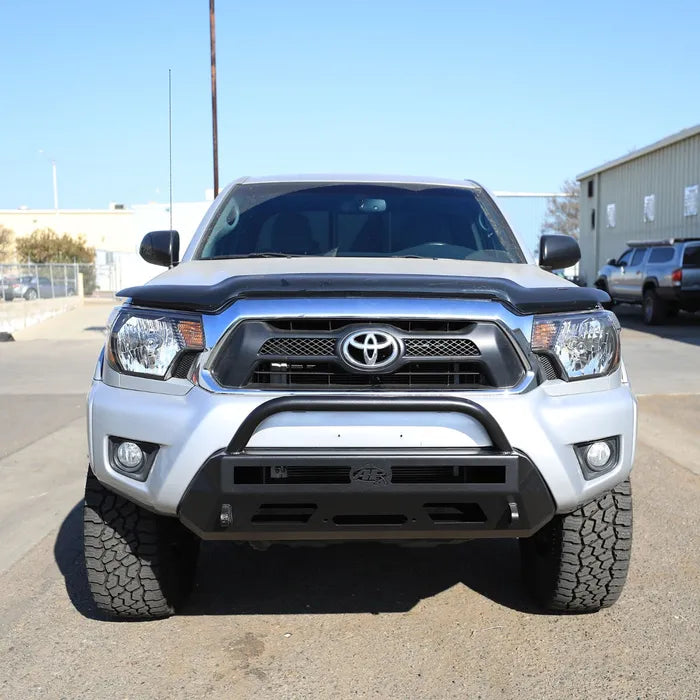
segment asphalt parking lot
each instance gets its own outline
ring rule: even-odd
[[[641,324],[637,308],[616,308],[623,325],[623,353],[640,405],[640,429],[634,477],[635,536],[630,576],[622,599],[611,609],[589,616],[544,616],[531,607],[521,588],[517,547],[513,541],[478,541],[462,545],[412,549],[370,544],[294,549],[281,547],[262,552],[225,544],[207,544],[202,551],[195,595],[182,615],[156,623],[118,623],[101,620],[89,599],[82,568],[80,505],[85,472],[84,401],[110,305],[93,304],[17,334],[17,342],[0,344],[0,382],[2,393],[0,441],[0,698],[61,697],[138,698],[162,697],[267,698],[384,697],[407,698],[700,698],[700,391],[700,315],[683,315],[669,325],[649,330]]]

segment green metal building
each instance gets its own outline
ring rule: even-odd
[[[683,237],[700,237],[700,128],[699,124],[576,176],[581,185],[580,204],[580,243],[582,254],[580,269],[588,285],[592,285],[598,270],[608,259],[620,257],[630,240],[654,240]]]

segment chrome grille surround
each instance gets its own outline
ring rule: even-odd
[[[296,336],[306,335],[311,322],[317,328],[331,329],[332,319],[342,319],[345,324],[362,317],[364,324],[387,324],[389,319],[405,319],[413,325],[430,328],[430,335],[434,335],[432,323],[449,322],[453,328],[460,328],[466,323],[491,324],[497,327],[508,341],[509,348],[518,358],[518,365],[525,370],[521,379],[509,387],[480,387],[479,394],[524,393],[538,386],[538,364],[532,353],[529,343],[532,331],[533,316],[516,314],[504,305],[490,300],[388,297],[380,298],[315,298],[242,299],[221,313],[202,316],[208,347],[198,360],[195,379],[198,386],[208,392],[227,394],[245,393],[255,395],[262,391],[267,394],[275,390],[236,385],[227,386],[218,379],[213,370],[232,335],[247,321],[261,321],[280,329],[294,330]],[[349,392],[339,388],[325,390],[334,394]],[[469,386],[465,386],[448,391],[470,392]],[[294,393],[294,387],[280,388],[281,393]],[[414,393],[432,393],[433,389],[414,389]]]
[[[481,390],[485,388],[509,388],[519,383],[526,371],[512,342],[498,325],[490,322],[426,320],[422,322],[395,318],[368,321],[362,318],[331,318],[300,322],[288,325],[265,319],[244,320],[227,336],[209,367],[216,381],[225,388],[296,391],[389,390]],[[346,338],[364,335],[393,337],[400,348],[396,358],[386,365],[353,367],[341,351]]]

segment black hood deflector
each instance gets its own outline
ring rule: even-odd
[[[210,313],[217,313],[239,299],[286,298],[293,297],[380,297],[478,299],[499,301],[520,315],[543,313],[592,310],[600,304],[610,301],[608,295],[600,289],[571,286],[527,288],[507,279],[496,278],[423,275],[366,274],[281,274],[266,275],[235,276],[213,285],[165,285],[157,284],[126,288],[118,292],[117,296],[130,298],[133,305]]]

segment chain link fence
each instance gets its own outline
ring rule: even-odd
[[[76,295],[80,293],[91,294],[95,286],[95,272],[94,265],[86,264],[55,263],[39,264],[29,263],[27,264],[0,264],[0,299],[9,302],[20,300],[32,301],[39,299],[49,299]],[[83,273],[83,289],[81,290],[79,274]]]

